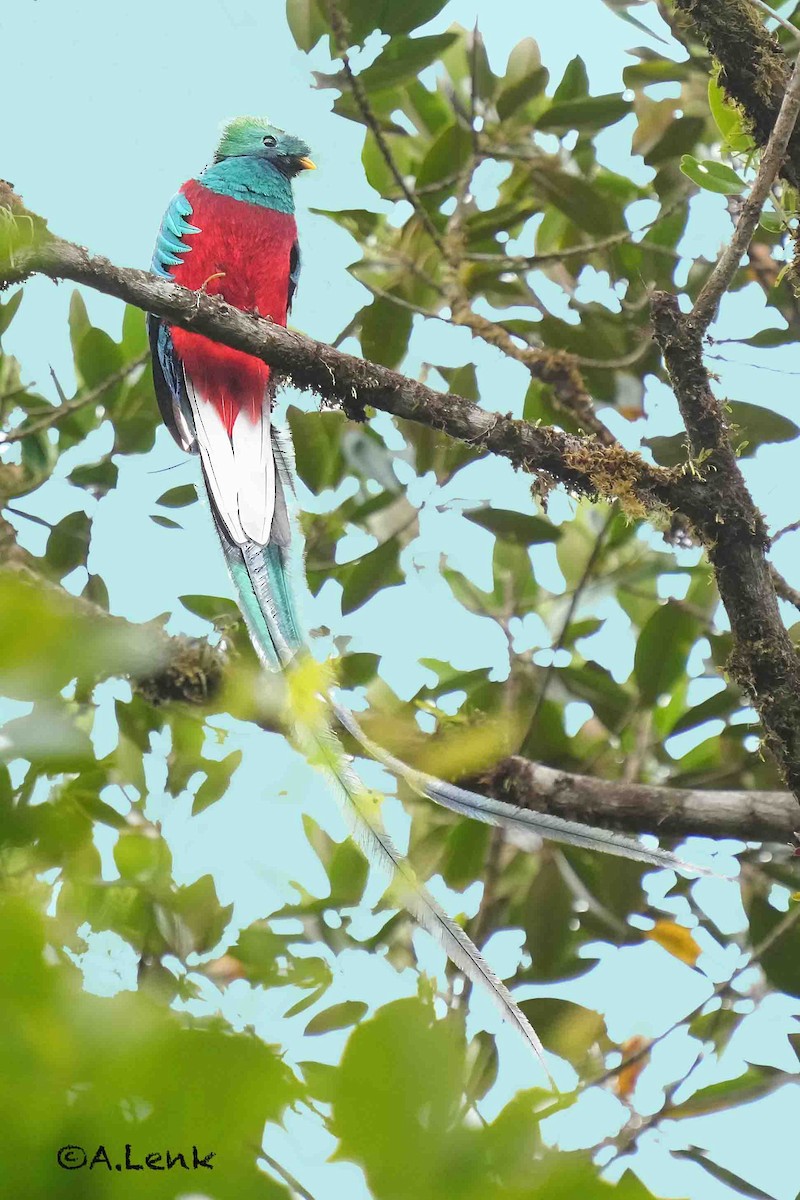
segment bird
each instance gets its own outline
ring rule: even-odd
[[[291,674],[307,655],[308,643],[296,603],[299,535],[293,516],[295,490],[293,454],[288,434],[274,425],[275,375],[264,361],[150,314],[147,318],[156,398],[164,423],[182,450],[198,456],[212,518],[253,645],[266,668]],[[308,144],[260,117],[239,117],[224,125],[211,163],[183,185],[167,207],[157,236],[151,271],[194,291],[220,296],[231,305],[285,327],[298,284],[301,263],[292,183],[302,172],[315,169]],[[422,795],[457,814],[503,827],[511,839],[524,848],[538,847],[543,837],[686,872],[707,873],[670,853],[608,831],[515,806],[436,779],[405,764],[368,738],[355,716],[326,685],[316,705],[302,704],[304,716],[294,722],[294,741],[325,774],[334,789],[352,831],[368,858],[386,873],[399,900],[441,942],[456,967],[490,993],[504,1016],[543,1060],[543,1046],[521,1010],[462,929],[448,917],[392,843],[381,821],[379,800],[359,780],[339,739],[342,728],[359,743],[366,755],[382,763]]]

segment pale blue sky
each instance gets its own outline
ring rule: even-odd
[[[305,266],[292,321],[318,339],[331,339],[367,296],[344,269],[358,254],[349,236],[305,209],[376,206],[360,167],[361,129],[330,114],[331,93],[312,90],[309,69],[330,66],[320,47],[310,59],[296,50],[285,24],[282,0],[207,0],[201,12],[149,0],[126,6],[93,0],[20,0],[0,10],[5,96],[17,99],[16,115],[0,132],[0,170],[56,231],[124,264],[147,266],[163,208],[179,184],[208,160],[220,121],[237,113],[262,113],[307,139],[320,170],[300,178],[296,190]],[[302,833],[301,814],[307,811],[339,838],[345,831],[323,786],[278,737],[228,724],[228,742],[205,752],[221,757],[240,745],[246,754],[227,797],[192,821],[189,795],[173,801],[164,792],[158,747],[150,758],[148,815],[162,821],[180,883],[211,871],[223,903],[233,902],[242,925],[281,905],[292,878],[323,895],[326,880]],[[138,620],[174,610],[170,629],[206,630],[175,602],[182,593],[231,594],[207,516],[198,505],[179,513],[184,532],[160,530],[147,518],[164,489],[195,478],[196,464],[183,457],[163,430],[151,455],[123,460],[118,488],[97,506],[63,481],[70,468],[107,450],[110,434],[102,429],[64,457],[55,479],[23,506],[53,521],[85,503],[95,516],[92,566],[103,568],[115,610]],[[409,657],[449,657],[460,667],[494,664],[503,675],[505,640],[491,624],[463,613],[437,575],[439,553],[485,585],[493,539],[444,510],[439,494],[421,513],[422,535],[403,554],[409,581],[342,620],[336,586],[328,586],[307,610],[307,621],[353,637],[353,648],[381,651],[387,678],[404,694],[425,676]],[[432,30],[456,20],[471,28],[477,12],[495,70],[522,36],[537,37],[554,83],[573,54],[584,55],[594,91],[621,90],[626,48],[644,43],[646,36],[615,18],[600,0],[451,2]],[[675,1001],[704,994],[698,977],[653,945],[620,951],[598,946],[599,967],[585,979],[557,991],[605,1012],[612,1037],[659,1033],[679,1014]],[[708,1151],[781,1200],[794,1199],[797,1171],[782,1131],[800,1118],[800,1089],[793,1085],[771,1100],[700,1128]],[[47,368],[70,380],[70,360],[65,321],[69,287],[34,280],[7,341],[42,390],[52,395]],[[324,1162],[334,1145],[306,1113],[267,1133],[266,1146],[319,1197],[358,1200],[367,1194],[356,1168]],[[418,320],[407,368],[412,374],[422,360],[457,364],[475,357],[488,405],[519,410],[525,387],[524,371],[474,343],[466,332]],[[302,1040],[309,1012],[287,1023],[280,1014],[293,1002],[283,994],[262,995],[237,982],[222,996],[205,984],[206,1006],[219,1007],[235,1023],[252,1022],[269,1040],[286,1041],[294,1058],[336,1059],[344,1035]],[[323,1007],[348,997],[382,1001],[417,990],[414,972],[398,973],[379,956],[353,952],[341,957]],[[687,1163],[669,1159],[670,1131],[648,1137],[638,1168],[656,1192],[714,1200],[731,1194]],[[505,506],[530,509],[529,483],[504,464],[481,464],[462,472],[445,496],[474,504],[490,496]],[[746,469],[761,504],[777,525],[795,519],[792,453],[767,448]],[[775,1002],[771,1020],[742,1033],[727,1052],[726,1073],[736,1075],[745,1051],[787,1068],[792,1064],[784,1034],[791,1005]],[[766,402],[792,416],[797,386],[792,376],[716,364],[732,398]],[[111,938],[93,940],[86,973],[99,990],[133,985],[133,962]],[[721,198],[699,198],[684,253],[712,255],[728,228]],[[530,1086],[535,1077],[510,1031],[500,1030],[502,1076],[484,1106],[491,1116],[515,1087]],[[727,934],[742,927],[734,886],[703,881],[696,892]],[[761,294],[751,289],[725,304],[725,335],[747,335],[763,325]],[[624,1116],[613,1096],[587,1094],[580,1126],[588,1142]],[[631,636],[623,627],[594,650],[597,658],[624,675],[632,652]],[[629,169],[630,118],[599,140],[604,161]],[[664,386],[652,384],[650,433],[676,430],[675,404]],[[707,938],[703,962],[712,980],[725,977],[736,952]],[[117,302],[90,295],[90,315],[116,332],[121,317]],[[460,897],[440,883],[433,888],[452,913],[476,910],[479,887]],[[512,934],[490,942],[488,954],[500,971],[519,951]],[[787,537],[776,555],[781,568],[800,586],[796,542]],[[442,954],[420,933],[414,943],[427,970],[442,973]],[[558,587],[558,570],[545,547],[534,557],[539,578]],[[657,1063],[642,1079],[642,1105],[659,1106]],[[498,1029],[494,1011],[475,996],[472,1026]],[[402,843],[408,822],[396,801],[387,802],[387,819]],[[795,351],[771,352],[770,365],[800,371]],[[42,548],[43,531],[20,522],[26,545]],[[641,431],[612,418],[613,430],[633,445]],[[686,1053],[687,1040],[678,1034],[662,1047],[670,1056]],[[636,15],[664,33],[652,3]],[[552,1132],[573,1145],[575,1121]],[[114,870],[106,834],[99,837],[108,873]],[[556,498],[552,512],[567,515],[571,502]],[[106,708],[125,686],[108,685]],[[424,482],[411,493],[416,504],[427,496]],[[368,781],[392,782],[372,767]],[[570,1070],[556,1067],[559,1080],[568,1085]],[[633,164],[642,180],[650,175],[639,160]]]

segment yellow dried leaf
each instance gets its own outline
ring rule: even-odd
[[[628,1099],[633,1092],[639,1077],[649,1060],[649,1054],[640,1054],[647,1044],[647,1039],[637,1035],[627,1040],[621,1047],[624,1064],[630,1057],[636,1060],[620,1068],[615,1078],[615,1092],[622,1101]]]
[[[658,920],[652,930],[648,931],[645,935],[648,939],[655,941],[676,958],[690,966],[695,966],[701,951],[689,929],[672,921],[666,920]]]

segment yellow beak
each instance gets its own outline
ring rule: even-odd
[[[316,170],[316,164],[312,161],[310,157],[302,157],[297,160],[299,164],[302,168],[307,169]]]

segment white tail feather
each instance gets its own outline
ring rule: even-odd
[[[264,403],[255,423],[246,411],[240,412],[233,425],[232,444],[235,466],[239,515],[245,534],[258,545],[265,545],[269,540],[275,507],[276,474],[270,430],[269,400]]]
[[[331,730],[313,731],[305,725],[296,729],[296,741],[310,760],[322,770],[331,783],[352,833],[370,862],[389,878],[399,899],[426,931],[436,938],[454,964],[472,983],[485,989],[506,1021],[518,1030],[538,1057],[555,1091],[555,1086],[544,1061],[544,1049],[532,1026],[464,931],[452,921],[417,878],[408,861],[398,852],[382,827],[376,802],[346,764],[337,738]]]
[[[542,838],[603,852],[694,875],[713,876],[714,872],[705,867],[686,862],[670,852],[657,848],[652,849],[635,840],[611,831],[588,826],[553,815],[522,808],[449,784],[416,770],[392,755],[368,737],[353,714],[343,706],[331,700],[333,711],[343,726],[361,745],[368,755],[402,778],[419,794],[454,812],[507,830],[514,841],[524,849],[530,849],[532,840]]]
[[[197,389],[189,376],[185,375],[186,391],[194,418],[197,439],[204,471],[217,510],[233,542],[240,547],[249,542],[262,546],[269,542],[276,504],[276,467],[271,432],[269,399],[265,398],[260,413],[254,422],[246,411],[238,413],[230,436],[215,405]]]
[[[190,377],[185,375],[186,389],[194,418],[198,444],[205,476],[218,511],[233,541],[240,546],[247,540],[239,515],[238,502],[238,490],[233,449],[228,433],[215,406],[196,391]]]

